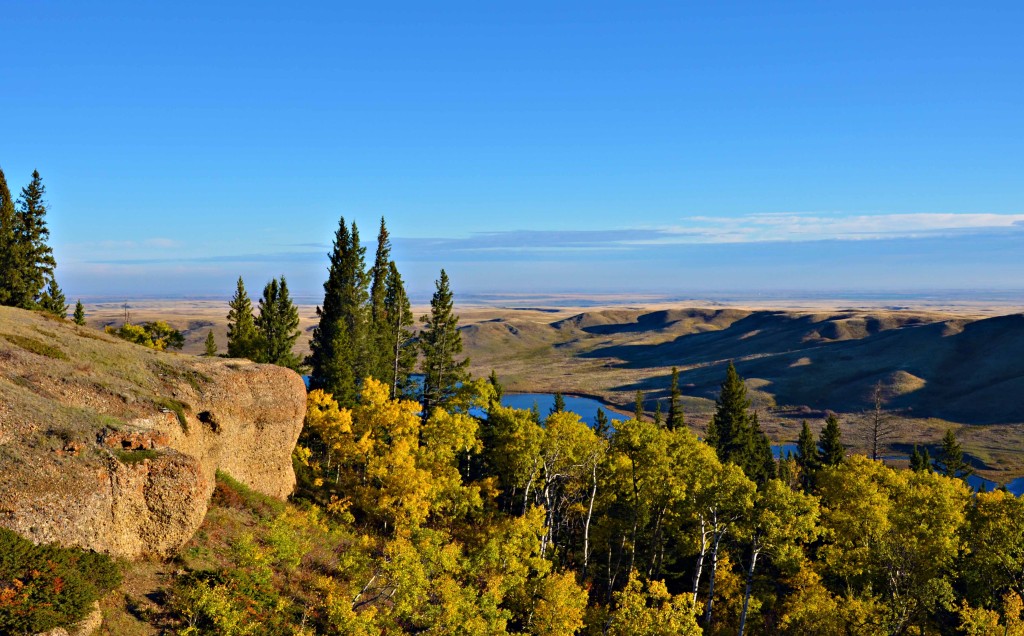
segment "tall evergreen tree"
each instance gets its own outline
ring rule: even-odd
[[[387,281],[391,264],[390,255],[391,246],[384,218],[381,217],[374,262],[369,271],[370,284],[369,291],[369,336],[372,343],[370,352],[373,364],[371,369],[368,369],[369,374],[378,379],[384,380],[390,375],[389,370],[391,359],[389,341],[390,330],[386,315],[385,304]]]
[[[262,297],[259,302],[259,316],[255,319],[258,347],[258,361],[296,369],[300,368],[301,360],[293,351],[294,345],[300,335],[298,311],[290,299],[285,277],[281,275],[280,280],[272,280],[265,286]]]
[[[661,400],[656,398],[655,403],[655,407],[653,421],[658,427],[662,427],[662,415]]]
[[[25,296],[24,291],[23,275],[24,269],[22,256],[24,252],[17,226],[17,220],[14,202],[9,189],[3,170],[0,168],[0,304],[10,306],[21,306]]]
[[[671,379],[667,425],[669,430],[681,430],[685,425],[685,420],[681,402],[681,392],[679,388],[679,375],[677,367],[673,367],[672,372]]]
[[[566,407],[564,397],[561,392],[555,392],[553,404],[548,414],[552,414],[564,412]]]
[[[950,477],[965,479],[973,474],[974,470],[964,459],[964,454],[961,446],[957,439],[953,429],[947,429],[943,439],[939,456],[933,463],[937,472]]]
[[[539,405],[535,399],[530,409],[530,420],[536,424],[540,424],[541,421]]]
[[[751,403],[747,396],[745,384],[730,361],[716,404],[716,409],[708,429],[708,443],[714,447],[721,461],[729,461],[739,465],[750,478],[760,483],[774,475],[774,464],[769,440],[760,428],[756,414],[750,412]]]
[[[82,326],[86,325],[84,306],[79,299],[76,303],[75,312],[74,310],[73,319],[76,325]]]
[[[357,226],[353,221],[350,231],[342,217],[336,232],[330,259],[328,279],[324,284],[325,295],[322,307],[318,307],[319,324],[315,327],[310,344],[311,353],[306,362],[311,366],[310,387],[322,389],[331,394],[342,406],[353,406],[357,398],[357,387],[368,367],[366,333],[367,278],[364,259],[365,249],[360,244]]]
[[[921,453],[921,460],[920,458],[921,465],[921,472],[930,471],[932,470],[932,460],[929,451],[927,447],[923,447]]]
[[[48,281],[46,289],[38,300],[38,308],[60,318],[66,318],[67,314],[68,305],[64,294],[57,283],[55,278],[51,276]]]
[[[38,171],[33,171],[31,182],[21,190],[16,217],[16,230],[19,234],[17,239],[21,246],[22,288],[22,301],[20,307],[29,308],[37,302],[41,302],[48,281],[53,281],[56,264],[52,251],[47,242],[50,233],[45,221],[47,209],[45,199],[45,189]],[[57,304],[50,289],[50,310],[55,309]]]
[[[931,461],[929,453],[926,446],[921,453],[917,444],[915,444],[911,455],[910,456],[910,469],[915,472],[923,472],[931,470]]]
[[[638,421],[642,421],[644,414],[644,404],[645,398],[643,390],[637,390],[635,396],[634,417]]]
[[[446,272],[442,268],[431,302],[431,313],[423,318],[424,326],[419,338],[420,348],[422,352],[422,370],[424,377],[423,400],[423,416],[427,419],[435,407],[445,407],[456,394],[459,385],[469,379],[468,370],[469,358],[457,362],[455,358],[461,354],[463,348],[461,334],[458,329],[458,318],[454,313],[453,297]]]
[[[721,386],[719,396],[716,401],[716,409],[711,421],[715,435],[715,447],[720,459],[724,461],[730,458],[735,452],[746,444],[745,436],[750,427],[750,401],[747,397],[745,385],[731,361],[726,369],[726,378]]]
[[[760,426],[758,416],[756,412],[751,415],[750,436],[744,460],[740,465],[749,478],[759,484],[763,484],[777,476],[777,465],[771,449],[771,442]]]
[[[494,392],[496,402],[500,405],[503,395],[504,390],[494,369],[492,369],[487,381],[491,386]]]
[[[607,438],[611,431],[609,420],[603,409],[597,408],[594,429],[598,436],[603,438]]]
[[[204,355],[208,357],[213,357],[217,355],[217,346],[213,331],[214,330],[210,329],[206,338],[204,345]]]
[[[391,388],[393,398],[406,393],[408,385],[408,378],[414,369],[417,355],[415,344],[415,335],[411,328],[414,322],[409,300],[406,294],[403,281],[394,262],[388,264],[388,272],[385,283],[384,308],[383,316],[384,322],[379,333],[383,334],[383,341],[380,346],[386,355],[386,367],[381,380],[387,382]]]
[[[488,409],[490,410],[501,406],[502,399],[504,390],[494,369],[492,369],[488,377],[487,381],[491,388],[492,392],[489,402]]]
[[[829,413],[826,419],[825,427],[822,430],[819,442],[820,452],[820,463],[824,466],[837,466],[843,462],[845,455],[845,449],[841,440],[841,430],[838,418],[835,413]]]
[[[820,466],[816,441],[812,432],[809,427],[808,422],[804,419],[800,434],[798,438],[796,452],[796,461],[801,470],[802,479],[804,483],[805,487],[809,486],[811,474]]]
[[[234,358],[255,358],[256,341],[257,337],[252,305],[245,289],[244,282],[240,275],[237,282],[236,291],[229,304],[228,323],[228,339],[227,356]]]

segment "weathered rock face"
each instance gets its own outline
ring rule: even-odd
[[[36,314],[0,307],[0,523],[35,541],[76,545],[130,558],[170,556],[189,540],[204,518],[218,469],[257,491],[283,499],[296,484],[290,457],[301,429],[305,407],[305,385],[296,373],[276,366],[155,352],[65,323],[54,323]]]
[[[271,365],[238,364],[232,369],[222,366],[211,382],[203,383],[198,390],[189,385],[173,393],[172,397],[193,407],[186,415],[187,427],[182,427],[175,416],[169,413],[163,414],[162,426],[153,428],[167,430],[170,446],[199,459],[211,488],[215,470],[221,470],[257,491],[280,498],[286,497],[294,490],[295,479],[290,456],[301,431],[305,410],[306,391],[302,379],[292,371]]]
[[[7,514],[4,525],[34,541],[78,546],[130,558],[171,555],[192,536],[205,515],[210,487],[201,465],[195,458],[168,449],[154,458],[127,464],[111,457],[105,467],[90,470],[71,460],[48,466],[44,475],[54,470],[50,488],[37,482],[31,491],[20,490],[4,493],[4,507]]]

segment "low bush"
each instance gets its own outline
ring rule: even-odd
[[[35,339],[13,334],[0,334],[0,337],[17,346],[33,353],[55,359],[68,360],[68,355],[58,348]]]
[[[62,626],[72,625],[84,617],[92,603],[120,584],[121,575],[117,564],[106,555],[74,548],[64,548],[54,545],[36,545],[7,528],[0,528],[0,633],[8,634],[35,633]]]
[[[157,451],[149,449],[141,449],[139,450],[115,450],[114,452],[119,461],[125,464],[137,464],[149,459],[155,459],[159,454]]]

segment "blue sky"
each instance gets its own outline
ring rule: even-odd
[[[59,279],[70,296],[229,295],[240,273],[254,290],[283,272],[297,294],[317,294],[325,273],[325,255],[340,215],[359,222],[365,242],[372,242],[380,215],[387,217],[400,267],[414,294],[428,292],[439,268],[447,267],[457,292],[650,292],[684,296],[718,292],[1024,289],[1024,48],[1022,3],[873,2],[565,3],[93,3],[15,0],[4,3],[0,56],[0,164],[15,189],[39,168],[48,189]]]

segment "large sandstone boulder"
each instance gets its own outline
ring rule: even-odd
[[[156,352],[86,329],[23,311],[0,307],[0,523],[35,541],[76,545],[130,558],[170,556],[190,539],[205,515],[218,469],[257,491],[283,499],[296,484],[290,458],[301,429],[305,406],[305,386],[297,373],[275,366]]]

